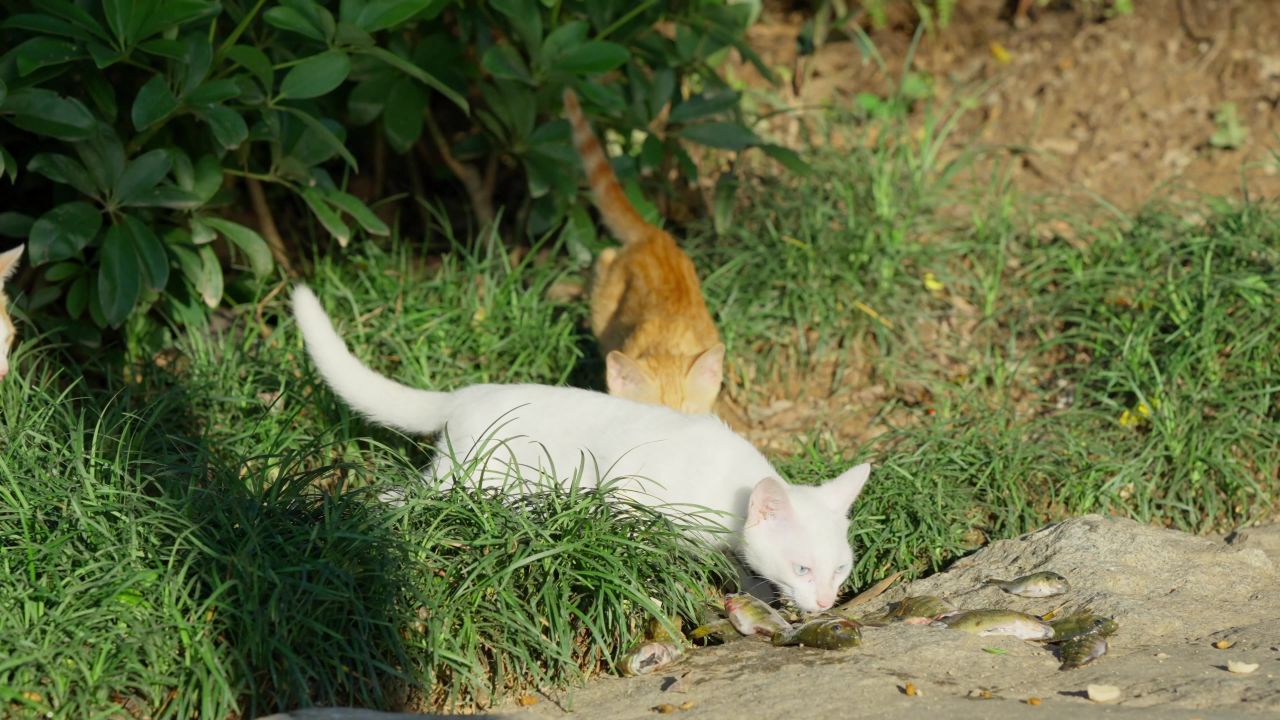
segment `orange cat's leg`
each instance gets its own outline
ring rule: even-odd
[[[610,273],[617,256],[617,250],[610,248],[600,252],[595,265],[591,301],[591,312],[592,330],[597,338],[602,338],[613,317],[625,288],[624,278],[618,273]]]

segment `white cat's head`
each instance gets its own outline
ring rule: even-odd
[[[861,464],[820,486],[791,485],[774,478],[767,478],[759,482],[752,491],[739,552],[752,571],[774,584],[779,591],[805,612],[817,612],[829,609],[834,605],[840,587],[851,571],[854,558],[848,539],[848,512],[869,478],[870,464]]]

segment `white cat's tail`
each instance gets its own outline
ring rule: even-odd
[[[452,407],[451,394],[417,389],[401,384],[379,374],[364,365],[350,352],[312,291],[301,283],[293,289],[292,300],[295,319],[303,335],[308,352],[328,385],[352,408],[374,422],[414,434],[430,434],[442,429]]]

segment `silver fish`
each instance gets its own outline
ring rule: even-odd
[[[982,584],[996,586],[1009,593],[1023,597],[1034,598],[1050,597],[1066,593],[1071,588],[1065,577],[1057,573],[1049,571],[1042,571],[1010,580],[988,579]]]
[[[760,599],[747,593],[735,593],[724,596],[724,606],[729,620],[736,630],[744,635],[759,634],[771,637],[775,632],[789,628],[790,624],[776,610]]]
[[[943,626],[981,636],[1002,635],[1009,635],[1026,640],[1045,640],[1053,637],[1053,627],[1034,616],[1009,610],[991,609],[981,609],[961,612],[943,616],[931,625]]]

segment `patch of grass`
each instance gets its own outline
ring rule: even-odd
[[[429,451],[414,440],[368,429],[316,383],[289,321],[265,338],[248,311],[217,336],[191,334],[170,355],[126,373],[77,366],[53,350],[22,343],[0,399],[0,685],[5,716],[102,717],[228,717],[319,704],[379,707],[473,705],[541,685],[565,685],[612,664],[651,616],[694,615],[701,601],[726,572],[725,561],[688,541],[669,517],[615,499],[610,491],[546,492],[518,500],[426,487],[419,472]],[[498,247],[449,260],[441,272],[414,268],[409,252],[367,247],[347,274],[322,263],[313,284],[330,307],[350,304],[352,316],[335,320],[369,362],[412,383],[462,384],[487,379],[557,381],[578,357],[575,309],[552,306],[538,296],[560,269],[512,262]],[[407,505],[396,509],[375,499],[378,491],[409,487]],[[385,352],[433,367],[430,381]],[[479,308],[513,330],[484,332]],[[81,378],[88,372],[107,378],[105,387],[89,389]],[[457,276],[488,288],[488,295],[470,294]],[[380,308],[391,334],[366,315]]]

